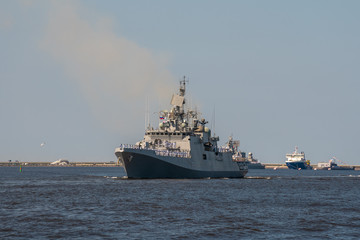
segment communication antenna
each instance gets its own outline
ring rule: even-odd
[[[213,109],[212,124],[211,128],[213,131],[213,136],[215,137],[216,136],[215,131],[215,125],[216,127],[215,122],[216,117],[215,110],[215,106],[214,104]]]
[[[189,77],[186,81],[186,76],[184,76],[182,81],[181,79],[180,82],[180,96],[184,96],[185,92],[185,87],[186,83],[189,83]]]
[[[149,126],[150,128],[150,117],[149,113],[150,115],[149,110],[149,97],[147,96],[145,100],[145,128],[146,130]]]
[[[145,97],[145,108],[144,123],[144,128],[146,131],[147,123],[147,97]]]

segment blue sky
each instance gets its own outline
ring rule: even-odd
[[[359,1],[130,1],[2,1],[0,3],[0,161],[14,160],[27,161],[53,161],[64,158],[74,161],[92,161],[107,162],[115,159],[114,150],[120,143],[134,143],[143,138],[146,98],[150,101],[150,111],[154,112],[169,107],[171,94],[178,89],[178,82],[185,74],[189,79],[188,92],[192,105],[197,107],[210,122],[215,114],[215,133],[220,136],[220,143],[224,145],[229,135],[240,140],[242,151],[251,152],[263,163],[284,163],[286,153],[292,152],[296,145],[314,163],[326,161],[335,156],[344,163],[360,165],[357,151],[360,132],[359,89],[360,64]],[[152,121],[156,124],[156,114],[151,114]]]

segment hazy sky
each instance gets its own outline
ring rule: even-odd
[[[303,0],[299,1],[237,1],[184,0],[180,1],[120,1],[116,0],[52,1],[0,1],[0,161],[15,160],[24,161],[53,161],[63,158],[73,161],[117,161],[113,150],[121,143],[135,143],[143,138],[146,98],[150,101],[151,119],[157,125],[155,112],[169,107],[171,94],[178,90],[179,81],[185,74],[189,79],[187,92],[193,106],[197,107],[210,122],[215,119],[215,133],[220,136],[220,143],[224,144],[230,135],[241,141],[241,151],[252,152],[262,163],[284,163],[286,153],[292,152],[295,146],[304,151],[313,164],[326,161],[335,156],[344,163],[360,165],[359,153],[360,119],[360,43],[360,1]]]

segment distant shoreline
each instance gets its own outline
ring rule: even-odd
[[[51,162],[10,162],[12,163],[6,162],[0,162],[0,167],[19,167],[20,165],[23,167],[118,167],[122,167],[122,164],[113,163],[95,162],[76,162],[62,165],[60,164],[51,164]]]
[[[25,162],[27,163],[14,162],[8,163],[10,162],[0,162],[0,167],[19,167],[20,165],[23,167],[122,167],[122,163],[118,164],[113,162],[108,163],[100,162],[75,162],[64,165],[55,165],[50,163],[52,162]],[[272,164],[266,163],[268,164],[264,164],[266,169],[288,169],[288,167],[284,164]],[[349,165],[356,168],[354,169],[356,170],[360,170],[360,165]],[[313,168],[317,168],[317,165],[312,165]]]

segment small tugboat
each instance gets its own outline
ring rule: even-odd
[[[236,152],[236,144],[230,139],[225,147],[218,146],[219,136],[211,136],[211,130],[204,125],[208,123],[204,118],[199,119],[200,112],[185,108],[185,78],[180,82],[179,94],[174,94],[171,101],[172,109],[169,111],[160,111],[159,116],[160,121],[158,129],[155,129],[149,125],[145,132],[144,138],[134,145],[122,144],[115,151],[115,155],[122,164],[127,174],[128,178],[243,178],[248,171],[247,164],[243,161],[238,161],[232,157]]]
[[[289,169],[301,170],[302,169],[312,169],[312,167],[310,165],[310,161],[305,159],[305,153],[303,152],[299,153],[298,151],[298,147],[295,147],[295,151],[293,153],[287,154],[286,153],[286,157],[287,159],[286,164]]]
[[[320,170],[355,170],[355,167],[349,166],[338,166],[337,162],[336,164],[336,159],[337,158],[333,157],[326,163],[327,162],[318,163],[318,165],[317,169]]]

